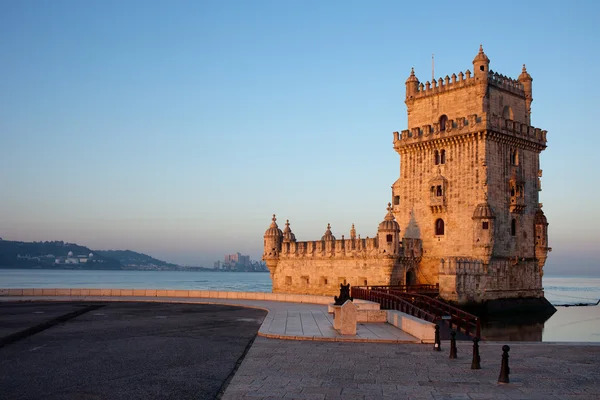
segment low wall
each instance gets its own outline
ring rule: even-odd
[[[387,322],[390,324],[415,337],[421,341],[421,343],[434,343],[435,339],[435,324],[395,310],[387,310]]]
[[[331,304],[333,300],[331,296],[304,295],[260,292],[233,292],[205,290],[171,290],[149,289],[84,289],[42,288],[20,289],[0,288],[0,296],[57,296],[80,297],[153,297],[190,298],[262,300],[273,301],[301,303],[320,304],[326,305]]]

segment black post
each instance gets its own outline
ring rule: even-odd
[[[471,369],[481,369],[480,361],[479,348],[478,341],[479,343],[479,338],[475,337],[473,339],[473,358],[472,362]]]
[[[450,352],[449,358],[452,359],[456,359],[457,357],[457,353],[456,340],[455,335],[456,337],[456,331],[454,330],[452,330],[450,334],[451,335]]]
[[[510,349],[509,345],[504,345],[502,348],[503,353],[502,357],[501,368],[500,374],[498,379],[498,383],[509,383],[509,377],[510,371],[508,361],[509,356],[508,353]]]
[[[441,347],[440,334],[439,332],[440,328],[436,322],[435,329],[434,350],[435,351],[441,351]]]

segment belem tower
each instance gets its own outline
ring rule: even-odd
[[[542,274],[548,251],[547,221],[539,201],[542,173],[538,156],[546,147],[546,131],[531,126],[532,78],[524,66],[516,80],[489,70],[490,61],[481,47],[473,62],[473,70],[422,83],[412,70],[407,80],[405,101],[408,117],[408,129],[393,133],[393,147],[400,156],[400,177],[392,184],[391,202],[374,238],[359,238],[353,224],[348,237],[335,238],[329,226],[319,241],[297,241],[288,221],[282,232],[273,216],[271,225],[264,235],[264,260],[270,272],[274,292],[331,295],[338,293],[340,283],[349,283],[353,286],[380,285],[438,284],[441,298],[460,304],[473,304],[502,299],[543,299]]]

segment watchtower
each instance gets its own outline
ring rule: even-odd
[[[494,291],[502,292],[501,298],[513,289],[516,297],[543,297],[541,282],[542,271],[548,250],[547,223],[539,202],[541,170],[538,156],[546,147],[546,131],[531,126],[532,80],[524,65],[518,79],[513,79],[490,70],[490,61],[481,46],[473,61],[473,69],[422,84],[412,70],[406,82],[406,103],[408,116],[408,129],[394,134],[394,148],[400,156],[400,177],[392,187],[393,213],[405,238],[422,239],[423,253],[417,275],[418,283],[439,283],[442,296],[449,300],[462,301],[494,299]]]

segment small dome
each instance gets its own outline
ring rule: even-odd
[[[286,220],[286,225],[283,232],[283,241],[286,242],[296,242],[296,240],[295,236],[292,232],[290,227],[289,220]]]
[[[548,225],[547,219],[545,216],[544,212],[540,209],[539,208],[536,212],[534,219],[534,224],[537,225]]]
[[[519,75],[518,80],[520,82],[528,81],[532,81],[533,80],[529,73],[527,72],[525,64],[523,64],[522,73]]]
[[[326,241],[335,241],[336,239],[334,235],[332,233],[330,228],[330,224],[328,223],[326,232],[325,233],[322,237],[321,240]]]
[[[419,82],[417,78],[414,73],[414,68],[411,68],[411,72],[410,75],[406,81],[406,83],[413,82]]]
[[[73,252],[71,251],[68,252],[68,257],[72,257],[73,256]]]
[[[276,218],[275,214],[273,214],[272,221],[270,228],[265,231],[264,237],[276,237],[281,238],[283,235],[282,231],[279,229],[277,224],[276,223]]]
[[[486,54],[485,54],[483,50],[482,45],[480,45],[480,48],[478,53],[474,59],[473,62],[473,64],[480,62],[482,62],[489,63],[490,61]]]
[[[476,207],[473,214],[473,219],[494,219],[495,217],[493,210],[491,208],[487,202],[485,203],[481,203],[478,205]]]
[[[93,253],[89,253],[89,257],[88,255],[89,258],[93,258]]]
[[[391,203],[388,203],[387,211],[388,211],[383,221],[379,224],[378,231],[388,231],[399,232],[400,230],[399,224],[395,221],[395,218],[392,212],[392,210]]]

